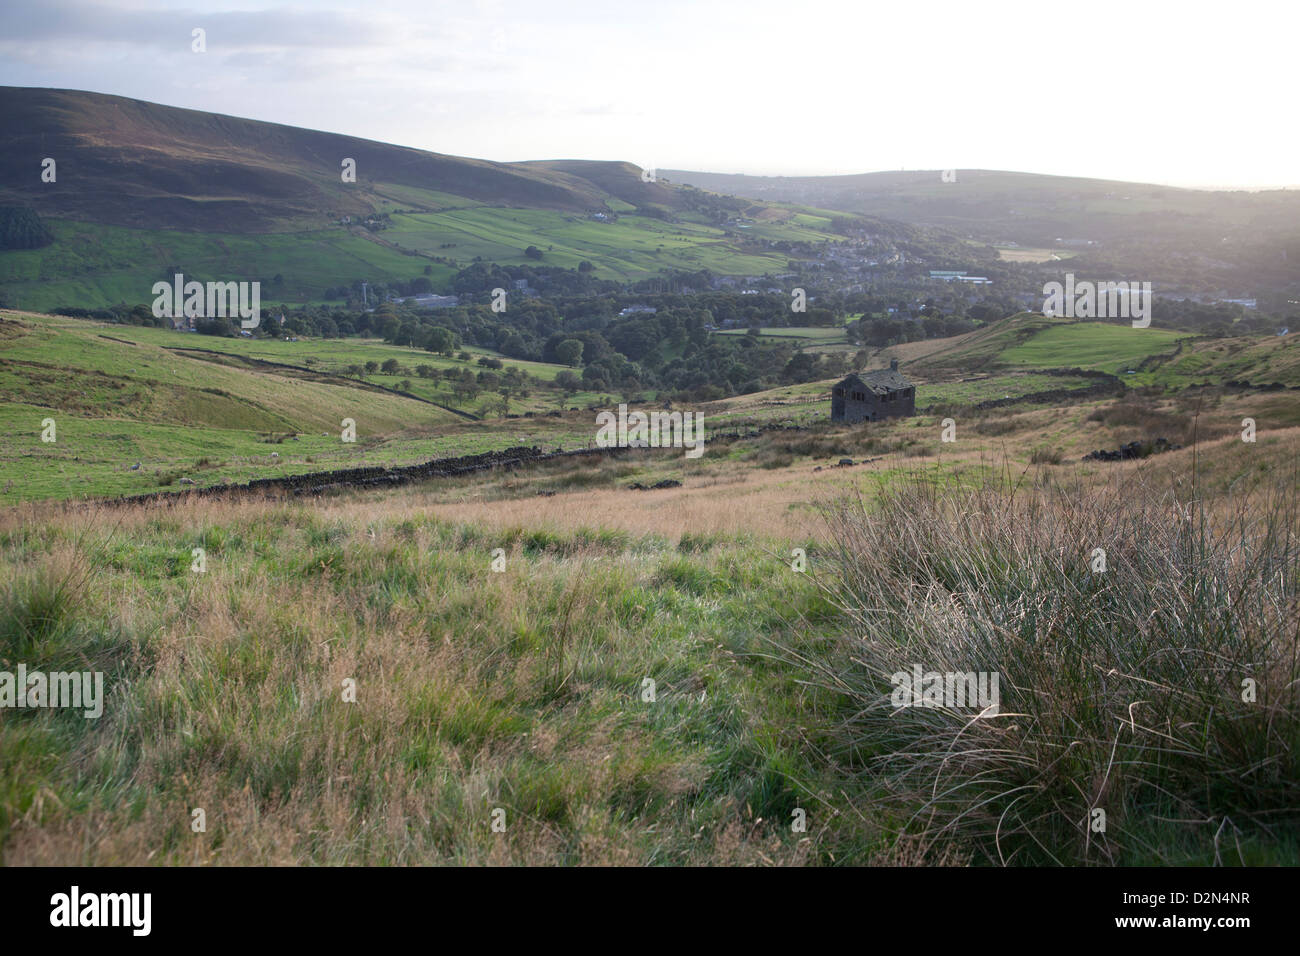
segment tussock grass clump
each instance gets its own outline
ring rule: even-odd
[[[1002,415],[995,417],[980,417],[974,426],[974,430],[978,435],[986,437],[999,437],[1014,433],[1020,429],[1021,424],[1012,417]]]
[[[719,535],[686,531],[681,534],[678,544],[678,550],[684,554],[695,553],[707,553],[720,543],[723,539]]]
[[[90,592],[91,569],[86,558],[61,552],[43,561],[34,569],[19,571],[0,585],[0,670],[12,671],[20,662],[30,669],[112,669],[123,656],[126,646],[114,629],[91,614],[95,598]]]
[[[1188,408],[1192,401],[1188,397],[1176,402],[1174,408],[1163,408],[1160,397],[1128,394],[1091,412],[1085,420],[1099,423],[1124,435],[1148,439],[1164,437],[1174,444],[1190,445],[1198,441],[1214,440],[1233,433],[1236,429],[1227,422],[1199,418],[1195,413],[1200,409],[1199,403]]]
[[[858,501],[829,508],[833,572],[820,581],[854,626],[817,665],[823,684],[844,694],[850,708],[839,729],[838,767],[882,780],[888,793],[883,804],[899,836],[958,846],[991,863],[1082,863],[1294,862],[1300,835],[1300,536],[1300,495],[1293,473],[1268,494],[1211,501],[1146,485],[1139,478],[1096,491],[1056,486],[946,490],[919,481],[895,487],[866,511]],[[1000,675],[1000,707],[996,715],[977,706],[896,706],[894,674],[922,672]]]
[[[45,673],[102,672],[104,688],[130,680],[143,662],[119,624],[107,621],[95,611],[96,595],[90,581],[92,572],[89,562],[75,553],[61,550],[41,558],[33,568],[9,566],[0,582],[0,671],[5,671],[11,696],[20,668]],[[97,721],[87,720],[81,707],[16,707],[12,695],[0,711],[0,849],[15,825],[40,812],[47,802],[62,809],[83,806],[91,788],[69,783],[70,768],[88,765],[94,760]],[[114,701],[106,694],[100,700],[102,724],[112,724],[118,712]],[[115,769],[131,766],[130,757],[125,755]]]
[[[756,464],[762,468],[783,468],[801,458],[821,459],[847,457],[859,457],[872,454],[885,448],[885,441],[871,428],[860,425],[847,426],[820,423],[818,427],[808,432],[790,434],[781,432],[761,436],[748,444],[742,459]]]

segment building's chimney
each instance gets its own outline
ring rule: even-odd
[[[891,359],[890,366],[891,371],[898,371],[898,359]]]

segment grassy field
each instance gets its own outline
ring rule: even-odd
[[[1007,366],[1038,367],[1076,367],[1100,370],[1120,374],[1135,367],[1143,358],[1169,349],[1188,334],[1176,331],[1153,328],[1142,329],[1099,323],[1079,323],[1043,329],[1026,341],[1002,352],[1002,363]]]
[[[548,386],[560,366],[506,360],[530,375],[530,395],[511,398],[512,418],[502,417],[494,397],[458,398],[443,378],[419,378],[415,366],[478,370],[479,349],[466,361],[370,340],[304,340],[296,342],[200,336],[57,317],[8,313],[0,328],[0,422],[9,438],[0,454],[0,503],[181,490],[191,482],[201,487],[364,465],[398,466],[522,445],[570,449],[589,446],[597,433],[593,407],[607,407],[618,398],[582,392],[567,396]],[[917,406],[963,417],[962,407],[1058,389],[1075,390],[1094,384],[1089,378],[1049,372],[987,372],[959,378],[912,371],[918,383]],[[789,422],[817,426],[827,421],[830,380],[768,390],[699,406],[711,433]],[[917,442],[933,444],[936,423],[920,417],[897,427]],[[343,375],[348,366],[396,359],[402,368],[394,374]],[[1262,414],[1273,423],[1287,420],[1289,404],[1255,397]],[[356,422],[356,442],[342,441],[343,419]],[[56,442],[41,441],[46,419],[56,422]],[[368,387],[407,388],[411,398]],[[245,362],[248,358],[277,364],[269,368]],[[469,421],[449,408],[477,417]]]
[[[1186,333],[1155,327],[1135,329],[1130,326],[1047,317],[1033,313],[1021,313],[967,334],[948,339],[917,343],[888,350],[910,359],[917,369],[988,370],[992,369],[1083,368],[1122,374],[1149,356],[1172,351],[1181,339],[1191,338]]]
[[[1005,261],[1034,263],[1068,259],[1078,254],[1069,250],[1026,247],[1017,247],[1012,248],[1002,247],[997,248],[999,258]]]
[[[986,437],[974,418],[952,450],[922,452],[907,437],[938,425],[925,418],[874,431],[828,428],[820,435],[778,433],[712,448],[698,463],[658,452],[310,501],[210,501],[128,510],[23,506],[0,516],[0,658],[50,670],[77,667],[104,671],[107,693],[101,719],[60,711],[0,711],[0,860],[7,864],[736,864],[1297,863],[1295,619],[1280,616],[1296,596],[1294,474],[1300,428],[1272,431],[1244,453],[1234,435],[1201,447],[1201,496],[1219,528],[1198,545],[1162,497],[1187,484],[1190,450],[1127,465],[1045,466],[1028,489],[998,460],[998,446],[1025,456],[1060,412],[1046,408],[1013,417],[1011,430]],[[948,710],[890,711],[887,675],[917,659],[940,669],[999,671],[1008,719]],[[1125,433],[1080,409],[1076,426],[1091,443],[1111,444]],[[811,467],[877,444],[883,459],[850,469]],[[1110,550],[1113,577],[1089,582],[1086,567],[1096,541]],[[1241,672],[1270,688],[1253,709],[1238,700]],[[668,475],[684,485],[657,493],[627,488]],[[1100,839],[1085,824],[1100,806],[1111,822]],[[1215,839],[1223,817],[1232,818],[1233,841]],[[1148,580],[1157,572],[1164,585],[1153,608]],[[205,571],[192,571],[193,548],[205,549]],[[1262,561],[1279,575],[1249,574]]]
[[[1257,385],[1279,384],[1289,387],[1300,386],[1300,333],[1292,333],[1286,336],[1246,336],[1212,340],[1188,341],[1174,353],[1154,359],[1141,369],[1136,381],[1145,385],[1155,385],[1174,388],[1192,384],[1244,381]]]
[[[772,328],[760,329],[759,335],[763,337],[792,340],[802,345],[824,346],[849,344],[845,330],[841,328],[807,327],[789,327],[785,328]],[[716,333],[722,335],[747,335],[747,329],[725,329]]]
[[[631,281],[649,276],[667,267],[694,270],[706,268],[725,274],[761,274],[786,268],[787,258],[778,254],[755,254],[739,251],[723,229],[687,221],[667,222],[644,216],[624,216],[607,224],[555,211],[476,207],[431,214],[411,214],[394,217],[394,227],[383,233],[384,238],[410,249],[452,257],[467,263],[476,257],[505,264],[523,265],[531,263],[523,249],[536,244],[543,252],[542,264],[574,269],[584,260],[592,262],[599,277]],[[763,227],[774,238],[803,241],[825,241],[836,238],[827,231],[817,232],[802,224],[778,222]]]
[[[39,250],[11,250],[0,255],[0,283],[11,306],[40,311],[63,306],[94,308],[122,303],[151,305],[153,282],[171,279],[173,266],[191,280],[261,281],[263,306],[273,303],[293,304],[322,301],[325,289],[363,278],[373,281],[409,280],[423,275],[426,265],[433,269],[432,281],[439,284],[451,276],[454,270],[423,258],[408,256],[341,227],[308,232],[259,235],[231,235],[136,229],[98,224],[51,220],[56,244]]]
[[[479,369],[477,349],[466,362],[375,342],[306,341],[286,342],[212,337],[46,316],[6,313],[0,325],[0,418],[7,440],[0,454],[0,502],[148,492],[180,488],[183,478],[204,486],[360,465],[397,465],[532,444],[572,447],[585,445],[594,433],[593,414],[566,412],[564,417],[502,418],[498,409],[485,409],[486,393],[473,400],[459,399],[441,379],[421,379],[412,369],[417,365]],[[529,397],[512,400],[513,413],[559,409],[563,394],[547,385],[559,367],[510,360],[533,378]],[[341,377],[348,365],[395,358],[403,365],[400,373],[364,375],[362,381]],[[313,369],[310,373],[240,364],[242,356]],[[395,388],[409,378],[411,398],[366,388],[366,383]],[[490,418],[480,425],[428,401]],[[356,443],[342,441],[343,419],[356,422]],[[55,421],[55,442],[41,441],[44,421]],[[584,406],[598,396],[580,391],[568,399]],[[215,350],[216,356],[187,350]]]
[[[0,669],[95,670],[106,676],[103,715],[0,708],[0,864],[208,864],[1296,864],[1300,859],[1297,583],[1300,579],[1300,405],[1289,391],[1159,388],[1059,404],[1022,403],[978,412],[979,401],[1087,385],[1091,379],[1050,371],[920,369],[917,417],[862,426],[826,422],[827,382],[810,382],[705,404],[705,456],[655,449],[315,498],[173,496],[143,507],[50,499],[169,490],[352,465],[402,464],[523,444],[585,448],[595,434],[592,412],[471,422],[419,402],[334,380],[339,366],[411,352],[375,343],[208,341],[233,363],[253,357],[323,370],[304,377],[207,361],[171,348],[202,337],[8,314],[0,327],[0,495]],[[913,667],[1000,674],[1002,714],[891,706],[890,676]],[[1132,462],[1081,461],[1085,453],[1161,436],[1182,449]],[[1061,327],[1011,324],[985,334],[1016,350]],[[358,442],[341,443],[334,418],[356,407]],[[1219,342],[1221,362],[1275,343]],[[1101,836],[1086,825],[1100,807],[1110,822]],[[57,420],[57,442],[39,440],[45,417]],[[1258,421],[1257,441],[1240,440],[1244,417]],[[1256,702],[1241,699],[1243,676],[1259,683]],[[1102,547],[1110,570],[1089,571]],[[749,432],[791,421],[805,428]]]
[[[392,226],[373,236],[361,228],[333,225],[309,231],[248,235],[131,228],[57,219],[49,220],[56,243],[43,249],[10,251],[0,254],[0,286],[11,306],[40,311],[70,305],[93,308],[117,304],[151,304],[153,282],[170,279],[174,268],[199,281],[262,281],[262,303],[297,304],[323,301],[326,289],[363,279],[375,282],[406,281],[424,274],[427,266],[434,286],[442,290],[456,270],[429,257],[451,259],[461,268],[480,258],[507,265],[545,265],[574,269],[584,260],[594,263],[598,277],[623,281],[642,279],[668,269],[710,269],[720,274],[750,275],[785,270],[789,258],[780,253],[751,251],[748,234],[682,219],[671,223],[642,215],[623,215],[615,222],[601,223],[574,213],[451,202],[455,197],[433,196],[428,206],[441,212],[391,212]],[[801,213],[760,225],[754,238],[808,242],[835,241],[827,218]],[[525,256],[524,250],[534,244],[544,252],[540,263]]]

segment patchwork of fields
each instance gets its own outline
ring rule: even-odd
[[[458,397],[444,378],[417,376],[414,367],[479,370],[477,349],[468,361],[373,341],[232,339],[8,312],[0,326],[0,422],[10,439],[0,454],[0,502],[146,493],[361,466],[395,466],[527,445],[550,449],[588,447],[596,437],[594,410],[618,399],[582,391],[567,397],[548,385],[561,366],[506,360],[526,372],[533,384],[528,397],[513,397],[508,419],[491,401]],[[918,383],[917,407],[942,409],[944,415],[984,402],[1087,388],[1097,380],[1052,370],[1070,358],[1107,371],[1141,361],[1141,348],[1164,350],[1172,336],[1128,337],[1134,330],[1091,323],[1063,326],[1050,322],[1025,336],[1017,318],[975,339],[948,345],[943,361],[960,361],[962,347],[984,355],[990,339],[1010,345],[984,374],[958,376],[926,358],[905,367]],[[820,427],[827,419],[829,380],[779,388],[699,406],[710,434],[784,423]],[[1232,362],[1242,377],[1285,374],[1295,369],[1289,339],[1253,344],[1228,341],[1188,353]],[[1129,384],[1196,384],[1199,366],[1183,363],[1121,378]],[[942,452],[925,416],[885,427],[907,437],[906,444]],[[399,372],[347,376],[349,366],[397,359]],[[1290,406],[1284,398],[1256,397],[1274,423],[1288,420]],[[1058,444],[1064,453],[1092,451],[1065,434]],[[55,420],[58,442],[41,442],[44,421]],[[1128,349],[1123,361],[1103,358],[1116,341]],[[355,421],[356,442],[342,441],[343,419]],[[808,335],[814,349],[830,335]],[[839,330],[786,330],[830,334]]]
[[[357,226],[326,225],[311,231],[253,234],[194,233],[161,228],[145,229],[52,219],[53,245],[41,249],[7,251],[0,259],[0,281],[11,306],[37,311],[72,305],[91,309],[118,304],[151,304],[153,282],[170,279],[176,270],[198,281],[262,281],[262,303],[291,305],[322,302],[327,289],[364,279],[373,283],[407,281],[424,275],[441,291],[458,269],[480,260],[509,265],[543,265],[575,269],[583,261],[592,262],[599,278],[628,281],[651,277],[666,269],[711,270],[720,274],[750,275],[784,271],[789,258],[751,243],[750,238],[813,242],[839,239],[829,230],[830,217],[792,209],[745,232],[711,225],[687,212],[671,222],[643,215],[624,215],[609,223],[559,211],[461,204],[436,212],[390,212],[391,226],[374,235]],[[544,252],[540,263],[524,255],[530,245]],[[454,268],[432,257],[455,261]]]

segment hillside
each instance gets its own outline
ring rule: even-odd
[[[100,721],[48,710],[0,720],[0,864],[287,863],[900,864],[940,852],[949,863],[1295,863],[1293,711],[1234,709],[1240,668],[1296,683],[1287,629],[1293,618],[1300,408],[1292,391],[1220,387],[1083,391],[1089,379],[1051,367],[1136,362],[1187,386],[1185,371],[1280,375],[1293,368],[1294,338],[1180,339],[1166,364],[1170,333],[1018,314],[906,361],[918,384],[918,416],[852,427],[827,422],[827,380],[705,403],[707,450],[698,460],[666,448],[561,458],[390,485],[385,467],[522,446],[586,448],[595,433],[592,410],[470,422],[429,402],[456,398],[423,377],[411,382],[426,400],[381,389],[395,376],[342,374],[356,360],[473,364],[368,340],[233,340],[5,311],[0,323],[0,553],[0,651],[48,670],[94,666],[112,689]],[[909,668],[915,654],[1001,675],[1004,712],[1034,719],[995,724],[962,710],[890,708],[881,676]],[[226,485],[362,466],[379,474],[367,488],[326,484],[313,495],[234,493]],[[1128,797],[1103,843],[1083,844],[1075,825],[1117,773]],[[1176,447],[1140,461],[1081,460],[1086,454],[1161,437]],[[1114,734],[1137,701],[1159,703],[1172,717]],[[128,505],[68,498],[186,491],[213,490]],[[1229,815],[1240,824],[1230,846],[1200,821]],[[928,822],[939,785],[952,789],[943,824]],[[557,369],[528,364],[536,402]],[[1087,572],[1100,546],[1112,562],[1102,582]],[[186,829],[194,806],[206,808],[208,831]],[[909,761],[859,759],[862,744]],[[343,415],[356,420],[357,442],[339,440]],[[1245,416],[1260,424],[1256,443],[1238,437]],[[1263,806],[1251,774],[1271,773]],[[1206,734],[1249,749],[1205,748]],[[1240,654],[1223,686],[1214,668]],[[57,441],[40,440],[47,418],[57,423]],[[487,824],[500,811],[510,822],[502,834]]]
[[[1284,190],[1249,192],[1198,190],[1151,184],[995,170],[954,170],[954,182],[944,182],[941,170],[887,171],[838,176],[770,177],[665,169],[660,173],[671,181],[723,193],[767,201],[795,202],[921,224],[941,226],[991,239],[1015,240],[1027,245],[1051,245],[1058,239],[1086,239],[1109,242],[1176,233],[1218,243],[1224,238],[1284,232],[1296,237],[1300,211],[1300,191]]]
[[[45,216],[114,225],[241,234],[284,230],[333,218],[374,214],[385,200],[437,206],[437,193],[460,200],[578,211],[601,206],[606,192],[570,170],[561,176],[542,169],[455,157],[341,135],[166,106],[91,92],[0,87],[0,124],[9,146],[0,158],[0,201],[29,205]],[[55,184],[42,183],[38,174],[44,156],[56,158],[58,178]],[[341,162],[347,157],[357,161],[356,183],[341,182]],[[417,189],[424,195],[406,193],[402,187]]]
[[[856,427],[821,426],[714,442],[697,462],[661,449],[309,497],[180,497],[159,508],[30,503],[0,511],[0,635],[6,655],[46,669],[94,668],[107,674],[103,719],[53,711],[7,715],[0,723],[0,863],[21,864],[900,864],[924,862],[1015,864],[1296,863],[1294,696],[1260,710],[1235,704],[1240,673],[1280,674],[1281,687],[1294,687],[1295,471],[1300,442],[1293,398],[1231,392],[1209,398],[1194,433],[1187,402],[1139,396],[956,412],[957,441],[943,444],[939,414]],[[269,476],[303,451],[356,465],[390,458],[392,448],[306,435],[253,453],[254,432],[197,425],[136,422],[97,387],[77,412],[4,403],[6,501],[91,490],[156,491],[159,459],[210,458],[217,474]],[[90,324],[46,336],[39,318],[5,319],[6,342],[28,360],[99,366],[162,386],[169,366],[188,387],[204,387],[205,365]],[[891,708],[885,675],[909,668],[915,656],[1003,675],[1001,706],[1016,722],[973,719],[969,710]],[[709,419],[823,408],[813,384],[708,405]],[[1158,433],[1185,447],[1138,462],[1079,462],[1083,453]],[[1078,825],[1106,785],[1125,790],[1104,842],[1080,841]],[[1260,418],[1260,441],[1245,446],[1236,435],[1243,414]],[[472,426],[494,441],[535,422]],[[271,375],[274,409],[302,383]],[[57,445],[35,437],[47,412],[60,421]],[[1102,583],[1087,572],[1098,546],[1112,561]],[[1232,818],[1236,831],[1226,844],[1202,821]],[[1120,725],[1141,706],[1171,717]],[[342,389],[314,394],[317,402],[361,400]],[[207,830],[188,828],[194,806],[206,809]],[[939,786],[952,793],[933,822]],[[862,759],[865,746],[891,759]]]
[[[477,361],[493,354],[477,348],[455,359],[373,339],[250,339],[176,334],[170,331],[26,313],[0,312],[0,426],[14,438],[0,455],[0,502],[171,491],[362,466],[401,466],[522,446],[572,449],[589,447],[595,435],[593,407],[607,407],[610,397],[589,391],[565,392],[553,383],[562,366],[506,359],[504,372],[517,368],[525,383],[505,403],[491,390],[463,391],[454,376],[482,371]],[[917,406],[921,414],[1024,402],[1023,411],[1098,400],[1115,374],[1129,386],[1164,385],[1171,389],[1241,380],[1256,385],[1300,385],[1294,336],[1210,340],[1158,330],[1051,319],[1025,312],[963,336],[881,350],[871,360],[875,366],[899,356],[908,375],[918,383]],[[709,434],[787,423],[823,428],[833,378],[759,391],[696,406],[707,417]],[[915,448],[931,444],[925,416],[888,427],[885,440],[873,429],[839,439],[810,438],[832,464],[836,456],[882,447]],[[1256,391],[1252,414],[1293,423],[1292,401]],[[1076,430],[1054,436],[1072,454],[1088,451],[1088,439]],[[42,423],[51,417],[57,424],[57,442],[41,442]],[[341,422],[348,417],[356,423],[356,442],[341,441]],[[845,348],[808,339],[810,350]]]
[[[1172,349],[1179,340],[1191,338],[1187,333],[1155,328],[1135,329],[1130,326],[1047,317],[1036,313],[1019,313],[964,335],[885,350],[887,354],[911,360],[913,368],[927,370],[976,371],[1075,367],[1121,374],[1148,357]]]
[[[484,392],[468,398],[438,372],[478,368],[479,349],[467,360],[445,358],[373,341],[260,341],[179,335],[163,330],[0,311],[0,425],[6,434],[23,437],[0,453],[0,502],[178,490],[190,482],[203,486],[364,465],[395,465],[534,444],[575,446],[589,438],[589,414],[581,425],[564,418],[502,418],[498,398]],[[559,367],[510,361],[528,375],[529,397],[512,399],[513,414],[557,409],[562,394],[548,385]],[[350,365],[398,361],[398,371],[348,374]],[[56,442],[42,442],[39,434],[47,417],[56,422]],[[355,421],[356,442],[343,443],[341,423],[346,417]],[[594,397],[580,391],[569,398],[588,402]],[[431,369],[429,378],[416,373],[415,365]]]
[[[422,277],[445,293],[455,272],[477,261],[574,269],[589,261],[596,277],[620,282],[646,278],[671,269],[751,276],[786,270],[790,243],[818,244],[837,239],[831,214],[761,202],[728,200],[663,182],[643,182],[640,169],[628,163],[573,160],[502,163],[452,156],[341,135],[79,91],[0,87],[0,129],[8,146],[0,157],[0,207],[14,236],[0,254],[0,305],[38,310],[148,303],[152,283],[178,272],[201,280],[260,280],[265,301],[293,304],[328,300],[330,288],[353,282],[406,282]],[[725,228],[727,216],[743,214],[763,224],[753,235]],[[356,182],[342,181],[343,160],[356,160]],[[42,181],[44,159],[55,159],[55,181]]]
[[[1249,298],[1280,314],[1295,314],[1300,287],[1300,190],[1217,191],[1008,171],[960,169],[947,183],[939,170],[883,172],[823,177],[761,177],[663,169],[661,173],[673,181],[752,200],[804,203],[826,209],[889,219],[919,227],[938,227],[995,247],[1005,263],[1043,263],[1043,275],[1059,279],[1064,259],[1075,273],[1099,276],[1139,276],[1153,283],[1159,293],[1170,297]]]

